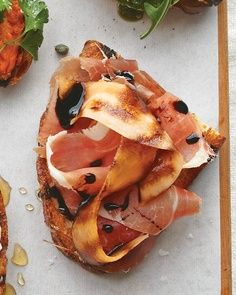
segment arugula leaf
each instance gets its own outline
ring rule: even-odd
[[[25,27],[20,44],[20,46],[29,52],[36,61],[38,58],[38,50],[42,43],[43,39],[43,28],[44,24],[48,22],[49,12],[48,14],[48,9],[46,5],[43,1],[37,0],[19,0],[19,4],[23,12],[25,19]]]
[[[5,10],[9,10],[10,9],[12,4],[11,1],[12,0],[0,0],[0,23],[3,19],[4,13]]]
[[[141,39],[145,38],[148,35],[153,31],[165,16],[167,13],[170,7],[171,7],[178,3],[181,0],[117,0],[119,4],[118,3],[119,11],[120,15],[125,19],[132,20],[138,20],[142,17],[142,13],[146,13],[149,18],[150,18],[152,23],[150,28],[149,28],[147,32],[141,35]]]
[[[144,8],[146,13],[150,19],[151,19],[152,23],[148,31],[141,35],[141,39],[145,38],[148,35],[154,30],[165,16],[172,5],[172,0],[167,0],[160,2],[158,6],[156,6],[156,7],[151,4],[147,2],[144,3]]]

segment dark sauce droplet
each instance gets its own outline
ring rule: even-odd
[[[173,104],[176,111],[178,111],[178,112],[183,114],[187,114],[189,110],[188,109],[188,105],[187,107],[186,103],[181,100],[177,101],[176,100]]]
[[[104,209],[108,211],[110,211],[115,210],[120,208],[120,205],[119,205],[112,203],[109,202],[104,204]]]
[[[76,83],[71,89],[67,95],[63,98],[61,98],[58,96],[55,109],[58,118],[61,125],[64,129],[68,129],[72,127],[71,122],[72,119],[76,117],[79,113],[81,108],[84,101],[84,89],[81,83]]]
[[[94,175],[95,174],[89,173],[85,175],[85,180],[87,184],[91,184],[95,182],[96,180],[96,176]]]
[[[82,199],[83,199],[80,204],[77,210],[77,214],[78,214],[80,210],[89,204],[95,196],[93,195],[91,195],[83,191],[77,191]]]
[[[102,228],[102,230],[106,232],[107,233],[111,233],[113,230],[113,226],[108,224],[104,224]]]
[[[110,211],[118,209],[121,209],[123,211],[127,209],[129,205],[129,195],[127,195],[125,199],[123,204],[119,205],[114,203],[108,202],[109,203],[104,203],[103,207],[104,207],[105,210]]]
[[[104,45],[103,45],[102,49],[103,53],[107,56],[107,58],[115,57],[115,58],[117,57],[117,53],[112,49],[111,50],[108,46]]]
[[[133,74],[127,71],[118,71],[114,74],[116,74],[116,76],[124,77],[129,83],[133,83],[134,82],[134,78]]]
[[[113,254],[117,251],[121,249],[125,244],[123,243],[121,243],[117,245],[112,248],[113,249],[106,254],[109,256]]]
[[[102,74],[103,80],[108,81],[110,82],[112,79],[110,75],[108,74],[104,74],[103,76]]]
[[[189,144],[194,144],[198,142],[200,138],[197,134],[193,133],[186,138],[186,142]]]
[[[103,160],[100,159],[96,160],[90,163],[90,167],[100,167],[102,165],[102,161]]]
[[[60,192],[57,188],[58,187],[52,186],[54,187],[49,187],[47,190],[47,194],[51,197],[56,199],[58,203],[58,209],[61,213],[62,214],[68,218],[69,220],[73,220],[74,218],[74,217],[70,212],[65,202],[63,197]]]

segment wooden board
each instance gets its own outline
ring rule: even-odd
[[[224,134],[227,139],[220,152],[220,191],[221,229],[221,295],[228,295],[232,294],[232,278],[231,255],[231,213],[230,182],[230,150],[229,117],[229,89],[228,66],[228,50],[227,17],[227,2],[226,0],[218,7],[218,34],[219,56],[219,129],[221,134]]]

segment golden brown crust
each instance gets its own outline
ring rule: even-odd
[[[97,267],[89,265],[81,260],[73,242],[71,233],[72,229],[72,222],[69,221],[58,211],[56,202],[48,195],[47,186],[54,185],[48,171],[46,160],[42,158],[38,157],[37,164],[38,179],[40,186],[40,190],[42,198],[44,215],[46,224],[50,227],[53,241],[59,250],[65,255],[79,263],[88,270],[98,272],[109,272],[126,271],[140,262],[151,249],[153,247],[156,237],[151,237],[143,242],[122,259],[118,261]],[[198,174],[204,167],[198,167],[200,168],[188,169],[184,169],[175,183],[182,187],[186,187],[195,179]],[[103,58],[100,48],[104,47],[101,43],[94,41],[87,41],[80,56],[86,57]],[[224,141],[224,138],[211,129],[211,131],[207,130],[205,133],[206,140],[217,150],[220,148]],[[41,119],[40,125],[41,127],[45,116],[46,110]]]
[[[0,217],[1,237],[0,241],[2,249],[1,251],[0,249],[0,295],[2,295],[4,290],[5,284],[6,271],[7,261],[6,254],[8,243],[8,232],[6,215],[2,197],[1,192],[0,193]]]

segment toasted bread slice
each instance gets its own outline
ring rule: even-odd
[[[95,266],[85,263],[80,257],[74,245],[72,237],[72,221],[70,221],[63,215],[59,211],[57,201],[50,196],[48,189],[49,186],[54,184],[52,180],[47,167],[46,159],[39,156],[37,162],[38,179],[40,186],[40,195],[42,199],[45,219],[46,224],[51,228],[51,235],[56,247],[65,255],[78,262],[87,269],[91,271],[113,272],[122,271],[126,271],[140,262],[150,250],[154,244],[156,237],[151,237],[143,242],[122,259],[116,262],[110,263],[100,266]],[[85,44],[80,56],[85,57],[90,57],[99,59],[103,59],[104,57],[102,52],[105,52],[107,56],[116,54],[115,51],[96,41],[87,41]],[[216,152],[221,147],[225,139],[217,132],[211,128],[202,125],[202,129],[206,140]],[[175,184],[185,188],[193,181],[205,165],[202,165],[201,167],[189,169],[184,169],[179,176]],[[48,107],[41,118],[40,127],[42,126],[45,115],[48,111]],[[165,91],[160,87],[160,92]]]
[[[6,270],[7,261],[6,254],[8,243],[8,232],[6,215],[2,197],[1,192],[0,190],[0,295],[2,295],[4,291],[5,286]]]

